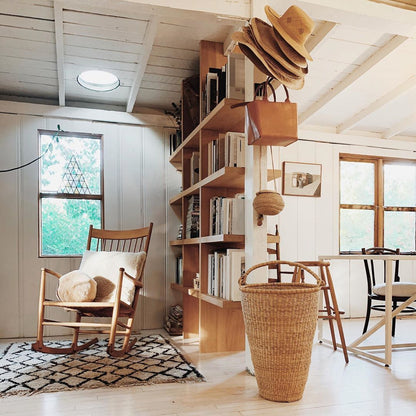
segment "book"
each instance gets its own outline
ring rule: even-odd
[[[227,234],[235,234],[244,235],[245,231],[245,200],[243,194],[237,194],[235,198],[233,198],[222,196],[216,196],[211,198],[209,202],[209,231],[210,235]]]
[[[214,109],[218,102],[218,74],[213,72],[208,72],[206,78],[206,113],[207,115]]]
[[[226,97],[235,99],[244,100],[245,98],[245,71],[244,54],[229,54],[228,57],[226,67]]]
[[[199,152],[192,152],[191,158],[190,169],[190,184],[193,185],[199,182]]]
[[[234,301],[241,301],[241,294],[238,281],[241,276],[245,270],[245,254],[244,249],[229,249],[227,250],[229,257],[229,272],[227,277],[228,281],[227,280],[229,295],[229,300]]]

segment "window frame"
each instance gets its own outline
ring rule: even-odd
[[[408,159],[391,157],[339,153],[339,169],[342,161],[353,162],[374,163],[374,205],[348,204],[341,204],[341,181],[339,177],[339,215],[338,228],[339,234],[338,245],[340,254],[361,254],[361,251],[341,251],[341,209],[357,209],[370,210],[374,211],[374,243],[373,247],[384,247],[384,212],[416,212],[416,207],[384,206],[384,166],[387,164],[397,164],[416,165],[416,160],[412,159]]]
[[[73,199],[100,200],[101,202],[100,212],[101,216],[101,228],[105,229],[104,222],[104,143],[102,134],[60,131],[58,136],[63,137],[72,137],[94,139],[100,141],[100,194],[75,194],[67,193],[41,192],[41,163],[38,164],[38,187],[37,191],[38,197],[38,258],[79,258],[83,256],[79,254],[75,255],[50,255],[42,254],[42,199],[48,198],[61,199]],[[58,132],[53,130],[38,129],[38,148],[39,156],[41,153],[41,135],[47,135],[53,136]]]

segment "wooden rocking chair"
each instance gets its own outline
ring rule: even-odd
[[[125,269],[123,264],[115,264],[116,272],[113,295],[111,301],[70,302],[58,300],[50,300],[45,298],[47,275],[60,279],[62,275],[46,268],[42,268],[41,273],[38,319],[37,341],[32,345],[33,350],[47,353],[68,354],[74,353],[87,348],[99,340],[96,338],[79,345],[78,338],[80,334],[109,334],[107,353],[113,356],[121,356],[128,352],[136,342],[136,338],[130,340],[133,323],[139,299],[139,293],[143,285],[143,272],[151,236],[153,224],[151,222],[149,226],[141,229],[120,231],[95,229],[91,226],[89,231],[86,254],[104,256],[108,253],[113,256],[124,255],[135,257],[134,252],[141,256],[141,263],[137,270],[136,275],[128,274]],[[67,348],[57,348],[46,346],[43,340],[44,326],[57,326],[73,328],[73,337],[71,346]],[[62,308],[76,313],[75,320],[63,322],[50,320],[45,318],[45,311],[46,307]],[[126,286],[131,287],[132,302],[128,303],[122,300],[124,292],[121,290]],[[111,322],[82,322],[82,317],[111,318]],[[122,348],[115,350],[115,342],[116,336],[124,336]],[[121,322],[120,318],[127,318],[126,323]]]

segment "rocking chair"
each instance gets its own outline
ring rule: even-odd
[[[74,353],[89,347],[98,341],[97,337],[82,344],[78,344],[79,334],[109,334],[107,350],[108,354],[114,356],[121,356],[128,352],[136,342],[136,338],[130,340],[133,323],[139,299],[139,293],[143,285],[143,272],[150,241],[153,223],[147,227],[134,230],[117,231],[96,229],[90,226],[86,252],[85,252],[78,272],[88,274],[87,279],[91,277],[98,293],[94,301],[81,301],[50,300],[45,298],[47,275],[60,279],[62,275],[49,269],[41,268],[41,274],[38,317],[37,341],[32,345],[33,350],[47,353],[66,354]],[[73,328],[73,337],[71,346],[67,348],[56,348],[45,345],[43,339],[45,326],[56,326]],[[45,319],[45,308],[62,308],[76,313],[75,320],[69,320],[64,322]],[[111,322],[81,322],[83,317],[106,318],[111,318]],[[116,335],[124,337],[121,349],[115,350]],[[122,322],[120,318],[127,318],[126,324]],[[59,296],[59,285],[63,279],[57,283]],[[104,291],[99,288],[104,281],[103,287]],[[105,267],[111,270],[106,273]],[[111,288],[110,295],[107,288]],[[113,279],[108,276],[112,274]]]

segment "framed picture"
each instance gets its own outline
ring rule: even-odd
[[[282,187],[282,195],[306,196],[311,197],[321,197],[321,173],[322,167],[320,164],[316,164],[296,162],[283,162]]]

